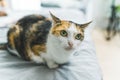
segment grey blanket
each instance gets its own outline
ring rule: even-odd
[[[44,65],[36,64],[31,62],[25,61],[17,57],[12,55],[6,51],[0,51],[0,80],[100,80],[102,79],[101,70],[98,63],[96,56],[96,54],[95,50],[94,45],[91,39],[89,30],[87,30],[85,34],[86,35],[84,40],[79,51],[74,54],[71,58],[68,64],[62,65],[58,68],[54,69],[49,69]],[[6,36],[7,28],[0,28],[0,43],[5,42],[6,42]]]

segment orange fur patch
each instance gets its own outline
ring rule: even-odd
[[[39,55],[41,51],[42,54],[42,52],[46,52],[46,48],[45,44],[40,44],[42,45],[35,45],[32,47],[32,51],[33,51],[35,55]]]
[[[80,29],[80,26],[76,26],[76,28],[81,35],[84,35],[84,31],[81,27]]]
[[[84,29],[77,25],[76,24],[76,28],[81,35],[81,40],[85,39],[84,38]],[[75,36],[76,36],[76,35],[75,34]]]
[[[14,47],[15,49],[14,38],[14,34],[10,34],[9,38],[8,36],[9,43],[13,49]]]
[[[14,43],[15,37],[19,35],[20,30],[18,25],[14,25],[11,29],[10,27],[10,32],[8,38],[9,42],[11,46],[11,47],[15,49],[15,41]]]
[[[71,24],[69,21],[61,21],[61,23],[59,24],[54,24],[51,30],[51,33],[55,35],[55,36],[59,36],[60,35],[60,31],[63,30],[65,30],[69,28]]]

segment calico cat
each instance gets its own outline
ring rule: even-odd
[[[43,16],[39,15],[30,15],[25,17],[21,19],[14,25],[9,29],[7,37],[8,37],[7,50],[11,53],[16,55],[26,60],[33,61],[37,63],[46,63],[49,68],[55,68],[59,66],[59,64],[63,64],[69,61],[70,55],[72,55],[79,47],[84,38],[84,32],[85,28],[92,22],[90,22],[83,24],[78,24],[74,22],[65,20],[62,20],[58,18],[51,13],[50,14],[53,20],[50,20],[47,18]]]

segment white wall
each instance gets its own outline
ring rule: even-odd
[[[41,4],[41,1],[39,0],[11,0],[11,6],[13,10],[40,10],[41,5],[40,7]]]
[[[113,0],[93,0],[93,17],[95,22],[95,26],[103,28],[106,28],[108,24],[108,19],[110,15],[110,11],[111,1]]]

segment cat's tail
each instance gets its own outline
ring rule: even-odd
[[[7,50],[7,43],[0,43],[0,50]]]

